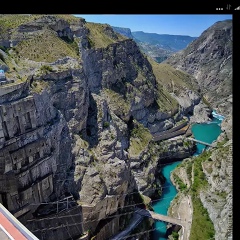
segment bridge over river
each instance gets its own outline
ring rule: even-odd
[[[183,234],[181,240],[187,240],[188,234],[189,229],[190,231],[190,225],[187,220],[178,219],[164,215],[156,213],[152,211],[144,209],[137,209],[138,214],[141,214],[139,215],[150,217],[154,219],[159,221],[163,221],[168,223],[172,223],[172,224],[181,226],[183,230]]]
[[[123,238],[123,239],[130,234],[133,229],[143,220],[143,217],[149,217],[155,219],[153,220],[161,221],[181,226],[183,230],[183,234],[181,239],[179,240],[187,240],[188,234],[189,229],[190,231],[190,223],[187,221],[180,219],[178,219],[164,215],[156,213],[152,211],[144,209],[136,208],[135,211],[133,218],[131,222],[127,228],[110,239],[113,240],[117,240]],[[136,216],[138,215],[139,217]]]
[[[192,138],[188,137],[190,138],[186,138],[192,141],[194,141],[201,144],[211,147],[216,147],[212,144],[210,144],[196,139]]]

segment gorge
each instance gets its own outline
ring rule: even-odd
[[[222,185],[224,199],[231,194],[231,189],[226,193],[225,155],[231,154],[231,150],[226,150],[231,144],[232,135],[231,114],[231,88],[223,88],[231,79],[231,42],[225,42],[232,29],[229,21],[219,23],[224,30],[217,38],[226,40],[218,42],[222,54],[215,50],[211,58],[221,66],[216,79],[211,75],[206,77],[204,71],[195,67],[193,77],[191,64],[195,65],[197,60],[185,53],[181,56],[175,55],[182,60],[177,63],[172,57],[159,65],[140,50],[135,41],[117,33],[107,24],[92,23],[70,15],[46,15],[20,14],[20,15],[0,15],[0,67],[5,73],[5,78],[1,79],[0,94],[0,202],[31,231],[40,239],[47,240],[89,239],[100,240],[107,239],[119,233],[127,227],[134,213],[135,206],[148,208],[151,200],[160,199],[164,190],[164,177],[160,166],[176,160],[191,158],[196,149],[196,143],[188,139],[190,126],[194,123],[202,123],[211,120],[212,107],[225,117],[221,125],[222,132],[217,140],[218,147],[216,151],[223,151],[219,160],[213,150],[211,160],[213,172],[209,171],[210,162],[205,163],[204,174],[211,180],[209,193],[199,193],[204,206],[207,209],[217,232],[220,227],[219,214],[226,215],[225,203],[218,197],[214,198],[222,204],[221,210],[214,210],[208,199],[216,195],[217,184]],[[140,239],[151,239],[155,221],[145,217],[133,232]],[[204,50],[199,50],[198,45],[201,41],[197,39],[190,45],[191,51],[202,51],[207,55],[208,50],[216,40],[215,30],[212,26]],[[213,80],[216,85],[203,84],[201,79]],[[213,98],[209,96],[218,86],[225,90],[216,92]],[[227,207],[231,205],[231,196],[229,198]],[[219,55],[224,55],[220,60]]]

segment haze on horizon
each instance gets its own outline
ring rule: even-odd
[[[133,32],[138,31],[142,31],[148,33],[166,34],[175,35],[184,35],[194,37],[199,37],[202,32],[218,21],[222,21],[228,19],[232,19],[232,14],[196,14],[192,15],[186,14],[87,14],[83,15],[79,14],[74,14],[74,16],[80,17],[84,18],[87,22],[106,23],[112,26],[117,27],[129,28]]]

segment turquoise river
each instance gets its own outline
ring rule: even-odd
[[[167,165],[163,167],[162,172],[166,179],[166,181],[163,187],[163,194],[161,199],[152,205],[155,212],[166,215],[171,202],[177,193],[176,187],[172,185],[170,178],[170,172],[182,161],[178,161]],[[194,137],[195,139],[200,140],[204,142],[211,143],[215,140],[217,139],[221,132],[220,123],[221,125],[221,120],[217,119],[218,118],[214,118],[211,122],[199,124],[194,124],[191,129]],[[167,239],[165,235],[166,233],[166,223],[160,221],[156,221],[155,224],[156,231],[155,229],[153,239],[156,240],[165,240]],[[197,149],[194,155],[196,155],[200,154],[203,150],[205,146],[201,144],[197,143]]]

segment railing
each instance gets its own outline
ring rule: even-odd
[[[7,220],[15,227],[16,231],[18,231],[23,235],[29,240],[39,240],[39,238],[38,238],[31,232],[19,221],[0,203],[0,213],[2,213]]]

